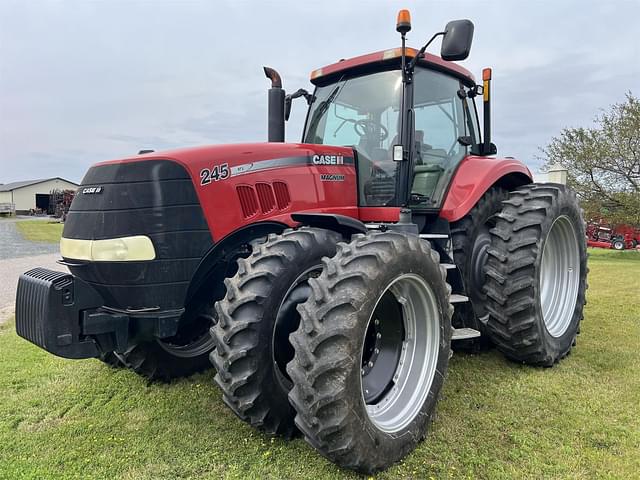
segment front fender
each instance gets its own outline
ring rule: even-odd
[[[533,178],[529,169],[520,161],[513,159],[498,159],[489,157],[469,156],[461,162],[453,177],[439,216],[451,222],[459,220],[469,212],[489,188],[496,185],[509,189],[533,182]]]

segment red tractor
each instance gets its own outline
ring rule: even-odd
[[[286,96],[278,73],[265,67],[269,80],[269,143],[210,146],[144,154],[97,164],[88,171],[68,214],[61,243],[62,262],[72,274],[38,268],[22,275],[17,292],[16,327],[20,335],[56,355],[69,358],[99,358],[108,363],[127,367],[152,380],[172,380],[213,366],[225,403],[243,420],[265,432],[289,437],[299,431],[317,451],[341,466],[367,473],[383,469],[407,455],[427,433],[447,371],[453,343],[491,342],[512,361],[551,367],[569,353],[583,317],[587,271],[584,221],[574,193],[562,184],[535,184],[527,167],[515,159],[495,157],[496,147],[490,140],[490,69],[485,69],[479,86],[470,72],[452,62],[468,58],[474,27],[469,20],[452,21],[420,50],[405,48],[405,35],[411,28],[408,11],[400,11],[397,26],[403,46],[352,58],[312,71],[313,94],[301,90]],[[305,98],[309,106],[301,144],[284,143],[284,125],[293,99]],[[442,36],[441,57],[425,53],[428,44]],[[482,135],[475,98],[482,97],[484,112]]]
[[[605,224],[601,221],[596,222],[589,222],[586,227],[587,244],[589,247],[606,248],[612,248],[616,250],[635,249],[640,243],[640,229],[627,224],[621,224],[614,226]]]

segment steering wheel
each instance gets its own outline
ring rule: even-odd
[[[379,128],[380,130],[379,136],[379,140],[382,141],[389,137],[389,133],[386,127],[380,123],[372,120],[362,119],[355,122],[353,126],[356,133],[358,135],[361,137],[371,137],[375,136],[376,129]]]

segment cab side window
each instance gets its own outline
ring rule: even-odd
[[[461,87],[459,79],[432,70],[418,69],[414,77],[414,117],[415,121],[414,180],[412,191],[412,201],[427,207],[436,206],[446,189],[448,180],[457,165],[466,154],[467,148],[457,140],[461,137],[469,135],[464,114],[463,101],[458,95],[458,91]]]

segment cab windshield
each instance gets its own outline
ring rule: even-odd
[[[310,108],[303,140],[306,143],[353,147],[357,151],[360,202],[361,206],[382,206],[390,204],[395,198],[396,180],[398,163],[393,161],[392,156],[393,145],[399,143],[399,116],[402,92],[402,80],[400,71],[394,70],[357,77],[343,78],[336,83],[316,88],[314,101]]]

